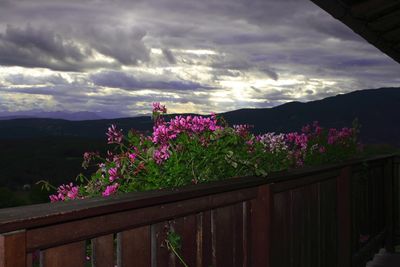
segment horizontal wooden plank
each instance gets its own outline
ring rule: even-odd
[[[316,173],[325,172],[329,170],[337,169],[347,165],[355,165],[364,162],[371,162],[375,160],[389,158],[394,155],[385,155],[374,157],[357,159],[341,163],[321,166],[310,167],[288,171],[270,174],[267,178],[259,177],[250,177],[232,178],[222,181],[207,184],[193,185],[188,186],[177,189],[170,189],[142,192],[137,192],[118,195],[105,198],[100,197],[66,202],[41,204],[14,208],[0,209],[0,233],[10,232],[20,229],[27,229],[85,218],[103,215],[128,210],[170,203],[193,198],[252,187],[267,183],[273,183],[296,179]]]
[[[254,187],[235,191],[211,195],[167,204],[121,212],[105,215],[69,222],[33,229],[27,231],[27,247],[28,251],[32,251],[36,249],[50,247],[76,241],[88,239],[98,236],[117,232],[132,228],[150,224],[203,211],[252,199],[257,197],[257,187]]]
[[[292,190],[301,187],[321,182],[332,179],[335,179],[340,173],[340,169],[334,169],[336,170],[332,170],[322,173],[320,173],[308,176],[293,180],[277,183],[272,184],[271,187],[272,191],[275,193]]]
[[[260,177],[243,177],[239,178],[233,178],[221,181],[205,184],[192,185],[176,189],[170,189],[142,192],[135,192],[117,195],[106,198],[102,197],[97,197],[80,200],[76,200],[65,202],[49,203],[10,208],[0,209],[0,233],[14,231],[20,229],[26,229],[86,218],[113,213],[126,210],[166,204],[174,202],[215,194],[233,191],[257,186],[266,183],[266,178]]]

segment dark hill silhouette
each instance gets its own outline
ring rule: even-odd
[[[292,102],[272,108],[254,109],[243,109],[227,112],[221,114],[229,124],[239,124],[246,123],[254,125],[254,132],[259,133],[272,131],[279,132],[299,131],[302,125],[318,120],[323,127],[336,127],[351,126],[354,119],[358,118],[361,127],[361,137],[363,142],[371,144],[384,143],[390,144],[400,147],[400,88],[383,88],[379,89],[362,90],[353,92],[306,103]],[[152,127],[152,122],[149,116],[128,118],[81,121],[69,121],[57,119],[17,119],[0,121],[0,138],[25,138],[53,136],[66,137],[105,138],[105,131],[110,124],[115,123],[126,131],[132,128],[142,131],[150,131]]]
[[[289,103],[269,109],[243,109],[225,113],[224,116],[228,122],[253,124],[255,132],[266,132],[270,131],[279,132],[298,131],[302,125],[318,120],[323,127],[337,127],[350,126],[356,117],[361,125],[361,137],[362,141],[369,144],[384,143],[390,144],[400,147],[400,88],[383,88],[378,89],[362,90],[323,99],[306,103],[294,102]]]

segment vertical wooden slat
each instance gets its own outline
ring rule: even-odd
[[[201,246],[201,254],[197,256],[197,265],[195,266],[211,266],[213,265],[212,240],[212,235],[211,216],[211,212],[212,211],[208,210],[201,213],[201,229],[199,225],[198,226],[198,238],[201,238],[201,240],[198,239],[198,246],[199,250]]]
[[[294,256],[290,253],[291,231],[290,222],[291,206],[290,195],[291,197],[290,191],[287,191],[274,194],[273,199],[272,230],[272,240],[270,244],[272,244],[271,249],[271,266],[291,266],[291,259]]]
[[[203,242],[203,215],[202,213],[198,213],[196,216],[197,225],[196,226],[196,266],[202,266]]]
[[[25,267],[26,263],[26,233],[23,229],[22,231],[18,231],[0,234],[0,267]]]
[[[115,262],[114,261],[114,234],[109,234],[111,235],[107,235],[95,238],[92,241],[92,261],[93,267],[106,267],[113,266]]]
[[[152,254],[154,254],[152,264],[152,266],[163,267],[163,266],[167,267],[172,265],[173,266],[175,262],[174,256],[169,252],[165,242],[167,238],[167,234],[169,230],[174,230],[174,221],[169,222],[167,221],[165,222],[161,222],[153,225],[152,228],[152,233],[151,233],[154,238],[152,236]]]
[[[290,258],[291,266],[295,266],[294,262],[300,267],[304,267],[306,258],[305,252],[306,248],[306,244],[308,241],[309,237],[306,236],[306,222],[305,218],[307,217],[306,210],[306,196],[304,188],[299,189],[291,190],[290,208],[291,212],[290,217],[290,222],[289,226],[291,229],[290,233],[291,233],[289,242],[290,252]]]
[[[32,253],[28,253],[26,256],[26,267],[32,267],[33,265],[33,257]]]
[[[393,165],[392,169],[393,175],[393,184],[394,190],[393,194],[394,198],[394,243],[396,244],[400,243],[400,180],[399,182],[400,176],[400,156],[397,156],[393,157]]]
[[[244,248],[244,244],[245,238],[243,228],[243,202],[236,204],[232,207],[233,209],[232,217],[233,229],[233,235],[234,239],[233,246],[233,266],[243,266]]]
[[[131,267],[129,266],[146,267],[151,266],[151,245],[150,226],[144,226],[142,227],[124,231],[118,234],[117,241],[118,266],[121,267]]]
[[[319,260],[320,248],[319,244],[320,222],[319,206],[320,204],[318,191],[319,187],[318,184],[312,184],[295,189],[291,191],[291,221],[290,219],[291,236],[290,240],[291,254],[290,258],[291,266],[307,267],[312,266],[319,266]]]
[[[77,242],[64,245],[47,249],[42,252],[41,259],[42,263],[42,267],[72,267],[70,266],[79,267],[84,267],[86,261],[85,257],[86,241]]]
[[[319,266],[330,267],[337,267],[337,211],[337,202],[336,181],[333,179],[326,181],[322,182],[320,186],[320,196],[321,206],[320,210],[321,214],[320,228],[321,232],[320,243],[320,249],[321,247],[320,256],[321,260]]]
[[[233,266],[233,243],[234,243],[232,219],[232,206],[225,207],[214,209],[213,219],[214,231],[213,233],[214,237],[215,260],[216,266]]]
[[[272,194],[271,190],[270,185],[263,185],[259,186],[257,199],[251,201],[251,227],[252,231],[251,240],[251,251],[253,254],[251,258],[252,262],[251,266],[261,266],[270,267],[271,231],[272,203]]]
[[[320,261],[320,255],[321,247],[319,246],[320,242],[321,225],[320,220],[320,202],[319,187],[319,183],[308,186],[307,197],[307,217],[308,225],[306,222],[306,233],[310,236],[309,241],[306,248],[307,261],[308,266],[321,266]]]
[[[174,227],[176,232],[181,238],[181,250],[178,252],[181,256],[185,263],[189,266],[196,266],[196,260],[197,242],[196,238],[197,224],[196,215],[190,215],[185,217],[177,219]],[[175,260],[176,266],[184,266],[176,257]]]
[[[251,236],[251,229],[250,224],[251,226],[250,219],[250,201],[245,201],[242,206],[243,210],[243,267],[247,267],[251,266],[251,261],[250,263],[251,255],[251,250],[250,252],[251,247],[250,245],[251,239],[250,234]]]
[[[393,175],[393,184],[394,190],[393,194],[394,198],[394,243],[396,244],[400,243],[400,180],[399,182],[400,176],[400,156],[397,156],[393,157],[393,165],[392,169]]]
[[[385,219],[386,237],[385,246],[386,250],[390,252],[394,252],[394,224],[393,222],[394,218],[393,214],[394,212],[393,193],[394,189],[393,182],[393,158],[391,158],[386,160],[384,168],[384,182],[385,190],[384,188],[385,206]]]
[[[350,184],[350,175],[351,171],[349,166],[342,169],[341,174],[337,178],[337,205],[338,237],[338,266],[345,267],[351,267],[351,253],[352,255],[351,246],[351,212],[350,195],[351,191]]]

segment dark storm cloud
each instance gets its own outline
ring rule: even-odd
[[[279,43],[287,41],[289,37],[287,36],[277,34],[269,35],[253,33],[252,34],[246,33],[242,33],[244,34],[237,34],[217,37],[214,41],[216,44],[223,45],[236,44],[234,45],[251,44],[264,43],[268,42]]]
[[[122,29],[107,27],[100,29],[96,28],[82,29],[70,35],[66,34],[58,33],[48,27],[35,27],[29,24],[24,27],[20,27],[11,25],[7,25],[3,33],[0,32],[0,65],[9,66],[38,67],[46,68],[63,71],[83,71],[89,69],[97,69],[103,67],[114,67],[118,68],[118,65],[135,65],[141,62],[145,62],[149,60],[149,51],[142,42],[145,32],[137,29]],[[97,59],[93,59],[94,51],[115,60],[116,62],[107,62]]]
[[[251,106],[264,107],[283,103],[293,100],[311,100],[358,89],[399,85],[400,66],[308,0],[184,0],[156,0],[118,1],[104,0],[70,1],[52,0],[8,1],[0,0],[0,65],[26,67],[24,74],[4,75],[0,72],[0,84],[10,86],[6,92],[52,96],[57,103],[66,109],[91,108],[98,110],[123,107],[123,113],[142,112],[143,108],[134,106],[135,102],[170,101],[178,105],[193,104],[200,110],[232,109]],[[222,106],[211,93],[218,90],[224,91],[229,95],[231,88],[223,88],[220,81],[236,81],[249,84],[242,89],[251,93],[250,99],[232,99],[231,103]],[[66,80],[63,76],[52,75],[30,76],[25,74],[32,66],[67,72],[72,71],[81,76]],[[145,96],[133,95],[141,89],[150,89],[155,92]],[[252,80],[268,81],[265,86],[253,86]],[[198,48],[211,53],[195,53]],[[142,73],[161,73],[148,76]]]
[[[101,29],[97,28],[89,28],[84,31],[85,36],[83,36],[90,45],[93,48],[102,54],[110,57],[125,65],[137,65],[140,61],[145,62],[149,60],[149,49],[143,44],[143,39],[146,35],[146,32],[134,27],[125,29],[114,26],[109,26]]]
[[[168,49],[164,48],[163,50],[162,48],[162,52],[166,59],[170,64],[175,64],[177,63],[175,57],[172,52]]]
[[[176,81],[178,80],[167,81],[153,80],[155,81],[147,80],[139,80],[132,76],[123,72],[113,71],[104,71],[99,73],[90,75],[90,77],[94,84],[98,86],[118,88],[129,90],[151,89],[155,89],[177,91],[187,90],[208,89],[213,89],[195,82],[187,81]]]
[[[42,76],[32,76],[21,74],[11,74],[5,78],[5,81],[12,84],[13,85],[33,85],[51,83],[49,84],[64,85],[69,84],[68,81],[59,74]]]
[[[226,70],[230,71],[234,71],[230,73],[234,75],[235,71],[261,72],[268,76],[270,78],[274,80],[278,80],[279,78],[279,74],[272,68],[266,64],[262,64],[245,59],[238,59],[233,58],[229,59],[221,59],[211,65],[213,68],[217,70],[216,74],[221,73],[221,71],[226,73]],[[231,76],[233,75],[229,75],[227,76]]]
[[[84,50],[79,48],[77,44],[72,41],[64,39],[62,36],[50,30],[44,28],[36,29],[29,25],[25,28],[21,28],[13,26],[7,25],[4,33],[0,33],[0,64],[8,66],[41,67],[50,68],[60,70],[66,70],[75,69],[86,56],[90,55],[90,49]]]

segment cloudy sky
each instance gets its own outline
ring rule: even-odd
[[[307,101],[356,90],[400,85],[400,65],[378,50],[308,0],[134,0],[130,1],[114,0],[34,0],[24,1],[0,0],[0,114],[5,112],[64,111],[83,111],[100,112],[109,116],[126,115],[133,116],[150,112],[150,102],[162,102],[173,112],[196,112],[200,113],[219,112],[248,107],[272,107],[292,100]]]

